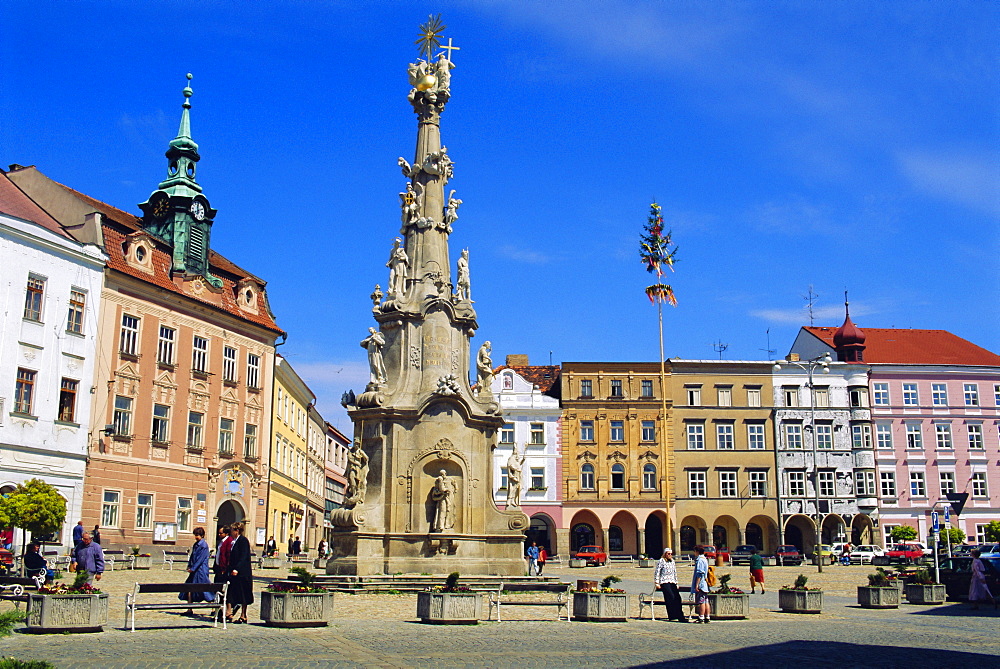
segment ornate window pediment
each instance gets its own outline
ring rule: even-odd
[[[607,458],[609,460],[613,460],[617,462],[629,459],[628,458],[627,454],[623,453],[619,450],[615,450],[615,451],[608,455]]]
[[[585,461],[592,461],[597,459],[597,455],[592,452],[588,450],[584,450],[576,456],[579,461],[581,459]]]
[[[151,234],[144,230],[139,230],[126,236],[122,248],[124,260],[130,266],[152,275],[154,271],[152,262],[153,252],[155,248],[155,242]]]
[[[248,313],[257,314],[259,310],[258,307],[259,297],[263,291],[263,288],[256,280],[246,277],[236,283],[235,290],[236,303],[240,309]]]

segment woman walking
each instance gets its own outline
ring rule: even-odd
[[[763,560],[759,553],[758,548],[753,548],[749,560],[750,581],[752,589],[751,592],[755,594],[757,584],[761,585],[761,593],[765,593],[764,584],[764,579]]]
[[[683,608],[677,585],[676,563],[674,562],[672,548],[664,548],[663,556],[658,562],[654,572],[654,585],[661,590],[669,619],[679,622],[689,622],[683,613]]]
[[[244,535],[244,525],[241,521],[232,525],[230,529],[230,535],[232,542],[227,566],[229,586],[227,593],[227,603],[232,606],[228,617],[235,623],[247,623],[247,607],[254,602],[251,566],[251,550],[249,542]],[[235,606],[242,606],[239,618],[235,618]]]
[[[219,583],[227,582],[227,569],[232,540],[229,535],[230,533],[230,525],[225,525],[218,529],[215,558],[213,566],[214,577],[212,582]]]
[[[536,572],[537,576],[541,576],[545,566],[547,559],[548,555],[546,550],[544,546],[539,548],[539,552],[537,561],[536,566]]]
[[[993,604],[996,609],[997,603],[994,597],[991,593],[986,582],[985,573],[985,567],[981,558],[981,551],[978,549],[973,549],[971,553],[972,557],[972,575],[970,583],[968,598],[969,602],[973,604],[974,610],[979,610],[979,602],[989,602]]]
[[[201,527],[196,527],[193,532],[195,542],[190,553],[187,567],[188,575],[185,583],[211,583],[208,564],[210,551],[205,538],[205,530]],[[189,603],[202,601],[211,602],[215,601],[215,592],[189,592],[180,594],[180,599],[188,601]],[[189,609],[182,615],[191,616],[195,615],[193,609]]]

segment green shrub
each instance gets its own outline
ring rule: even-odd
[[[868,575],[869,587],[888,587],[891,585],[889,575],[883,567],[876,567],[876,573]]]
[[[0,669],[55,669],[54,665],[46,661],[38,660],[21,660],[11,657],[7,658],[0,658]]]
[[[612,583],[617,583],[621,581],[621,578],[615,575],[609,575],[602,579],[601,586],[604,589],[611,588]]]
[[[315,576],[307,569],[303,567],[296,567],[291,569],[290,568],[290,573],[298,577],[299,580],[304,587],[311,587]]]
[[[916,540],[918,536],[916,528],[908,525],[901,525],[893,528],[890,534],[893,541],[901,541]]]
[[[16,610],[11,610],[0,613],[0,637],[4,637],[9,636],[12,632],[16,623],[23,621],[26,617],[26,613]]]

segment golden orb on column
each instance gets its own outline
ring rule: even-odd
[[[434,87],[437,82],[437,77],[432,74],[425,74],[417,80],[416,88],[421,91],[425,91]]]

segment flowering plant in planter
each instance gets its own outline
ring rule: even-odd
[[[271,592],[290,593],[321,593],[326,592],[326,588],[318,587],[313,585],[314,575],[306,569],[302,567],[297,567],[290,570],[298,579],[300,583],[287,583],[275,582],[268,585],[267,591]]]
[[[920,585],[940,585],[932,577],[928,569],[921,569],[908,576],[906,583]]]
[[[895,578],[895,574],[888,572],[882,567],[876,567],[876,573],[868,575],[868,581],[869,587],[895,587],[892,582]]]
[[[585,588],[575,591],[577,592],[592,593],[601,593],[622,594],[626,592],[625,590],[611,587],[613,583],[617,583],[621,581],[621,578],[615,575],[609,575],[602,579],[600,587],[595,588],[593,587]]]
[[[460,576],[460,572],[452,572],[447,576],[445,586],[438,585],[430,588],[430,592],[443,593],[463,593],[472,592],[471,588],[464,586],[458,586],[457,583]]]
[[[719,579],[720,586],[716,593],[723,594],[746,594],[742,590],[737,587],[728,585],[733,575],[729,574],[724,574]]]
[[[801,573],[796,579],[793,586],[786,585],[781,587],[781,590],[821,591],[821,588],[811,588],[807,587],[808,577]]]
[[[101,590],[86,582],[89,576],[89,572],[78,572],[72,585],[68,585],[64,583],[53,583],[38,589],[38,594],[101,594]]]

